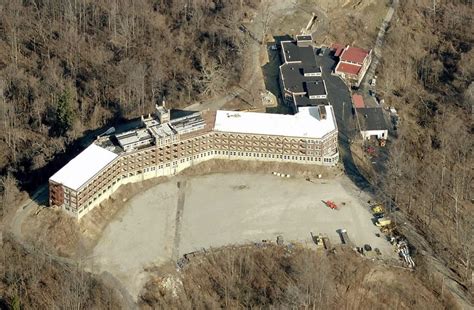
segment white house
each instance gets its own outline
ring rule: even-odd
[[[360,129],[361,134],[363,138],[368,140],[373,137],[380,140],[387,140],[388,136],[388,127],[384,117],[382,108],[357,108],[356,111],[357,118]]]

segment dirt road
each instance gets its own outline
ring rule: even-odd
[[[398,0],[393,0],[391,5],[383,21],[377,36],[375,44],[373,51],[374,55],[370,66],[364,78],[364,80],[361,86],[363,88],[368,89],[369,82],[375,75],[376,69],[380,60],[382,56],[382,49],[386,32],[396,9],[398,5]]]

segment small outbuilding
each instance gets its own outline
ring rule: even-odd
[[[362,95],[357,94],[353,94],[352,97],[352,101],[354,108],[364,108],[365,106],[364,100],[362,96]]]
[[[384,117],[382,108],[357,108],[356,111],[357,118],[360,129],[361,134],[364,139],[368,140],[373,137],[377,138],[379,140],[386,140],[388,137],[388,127]]]

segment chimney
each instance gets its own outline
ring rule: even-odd
[[[327,118],[326,109],[324,105],[320,105],[319,108],[320,118],[321,120],[325,120]]]

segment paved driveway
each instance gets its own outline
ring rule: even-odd
[[[355,134],[355,123],[352,111],[351,95],[347,86],[341,78],[331,73],[335,67],[336,62],[329,54],[329,50],[327,50],[324,56],[316,56],[316,61],[318,65],[322,67],[323,74],[323,78],[325,81],[328,93],[328,100],[333,106],[336,117],[338,128],[343,137],[341,138],[353,138]]]

